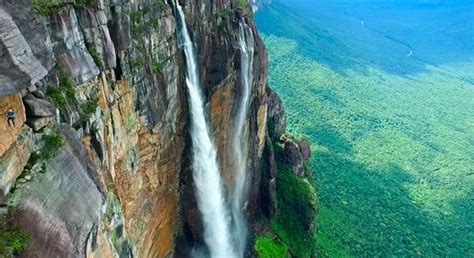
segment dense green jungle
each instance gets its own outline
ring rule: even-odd
[[[474,4],[468,1],[364,1],[274,0],[256,13],[258,28],[269,51],[269,83],[282,97],[289,122],[288,129],[293,134],[308,137],[312,143],[312,166],[320,206],[317,221],[317,233],[314,246],[319,256],[338,257],[354,256],[363,257],[411,256],[434,257],[474,257]]]

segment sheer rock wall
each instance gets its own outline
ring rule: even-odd
[[[193,245],[202,243],[202,229],[195,201],[190,162],[191,148],[188,127],[189,120],[184,57],[179,47],[173,1],[149,0],[105,0],[77,1],[69,0],[43,1],[15,0],[0,0],[0,100],[11,94],[24,97],[25,102],[30,95],[54,104],[58,110],[57,114],[41,117],[28,148],[24,150],[25,160],[18,161],[11,158],[0,160],[0,178],[8,178],[9,184],[21,173],[30,154],[41,149],[40,139],[45,130],[55,127],[64,142],[52,159],[45,161],[45,173],[40,173],[40,164],[32,164],[28,181],[19,183],[3,202],[16,212],[15,221],[24,227],[33,239],[20,257],[109,257],[113,254],[123,257],[147,257],[188,256]],[[195,45],[200,67],[200,75],[213,137],[218,150],[218,161],[227,189],[233,189],[234,161],[231,143],[242,93],[239,46],[237,40],[239,22],[245,23],[252,28],[255,38],[254,77],[246,128],[248,159],[247,170],[250,184],[249,201],[245,211],[253,224],[265,216],[273,199],[261,196],[273,196],[275,172],[269,174],[260,168],[264,162],[272,163],[273,155],[264,155],[265,144],[269,141],[267,126],[268,104],[276,99],[267,89],[267,53],[258,34],[248,6],[239,6],[235,0],[180,0]],[[3,152],[16,152],[23,146],[17,129]],[[26,113],[27,119],[38,122],[37,112],[33,108]],[[3,167],[15,166],[15,173],[11,174]],[[17,112],[24,112],[20,102],[16,107]],[[17,122],[22,124],[26,120],[22,116]],[[273,122],[284,123],[284,119],[278,121],[272,116]],[[2,186],[6,193],[11,188]]]

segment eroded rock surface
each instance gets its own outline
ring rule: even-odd
[[[269,134],[272,139],[276,139],[280,137],[284,133],[286,129],[286,117],[284,111],[283,103],[277,94],[269,87],[266,88],[268,99],[268,120]]]
[[[30,145],[32,138],[32,133],[30,129],[26,127],[24,127],[18,136],[16,141],[7,151],[0,159],[0,204],[4,204],[5,198],[15,182],[15,181],[22,172],[30,156]]]
[[[31,1],[23,0],[16,1],[12,0],[2,0],[0,3],[0,60],[0,95],[12,94],[29,87],[45,77],[52,65],[52,58],[50,51],[46,45],[48,34],[38,15],[34,14],[31,10]]]
[[[37,175],[31,182],[15,192],[16,211],[14,219],[31,235],[31,241],[20,257],[84,257],[86,244],[93,227],[100,222],[101,209],[104,204],[104,198],[94,177],[95,170],[91,165],[83,146],[74,131],[63,125],[61,129],[61,134],[64,138],[65,145],[61,147],[56,156],[46,164],[46,173]]]
[[[283,163],[289,167],[295,175],[301,177],[310,176],[306,163],[311,156],[311,151],[309,141],[305,138],[297,139],[290,135],[285,134],[281,136],[280,140],[283,145]]]
[[[38,98],[37,98],[31,94],[28,94],[23,100],[28,116],[37,117],[50,117],[55,115],[56,113],[56,109],[51,103],[46,100]]]

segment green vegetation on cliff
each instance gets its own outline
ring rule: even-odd
[[[41,139],[39,144],[40,148],[38,151],[39,159],[43,161],[47,161],[55,157],[60,149],[64,144],[64,140],[60,134],[59,129],[59,124],[54,124],[43,130],[42,134],[40,139]]]
[[[288,248],[286,245],[276,242],[272,237],[268,236],[259,236],[255,241],[255,243],[254,248],[259,258],[288,258],[289,256],[288,252]]]
[[[272,222],[272,227],[274,231],[278,236],[288,247],[292,255],[296,257],[310,257],[314,256],[316,252],[315,227],[315,220],[317,212],[317,207],[316,194],[313,187],[309,182],[308,179],[296,177],[288,168],[280,165],[277,180],[277,213],[275,218]]]
[[[104,67],[104,62],[103,64],[102,60],[97,52],[97,49],[93,46],[86,44],[87,45],[87,49],[89,53],[94,61],[95,64],[97,65],[99,69],[103,69]]]
[[[32,152],[26,165],[22,173],[18,178],[24,178],[29,175],[30,177],[36,171],[43,173],[47,173],[46,163],[50,160],[56,156],[59,150],[64,144],[64,140],[61,136],[57,127],[57,124],[53,124],[46,128],[41,131],[37,142],[36,150]],[[17,186],[19,185],[15,185],[14,191]]]
[[[12,255],[18,254],[23,251],[26,246],[29,239],[28,235],[21,229],[19,225],[10,225],[7,221],[7,217],[4,215],[0,215],[0,258],[6,258],[13,257]]]
[[[52,86],[48,86],[46,94],[60,111],[64,111],[67,106],[74,106],[77,101],[75,95],[76,91],[74,87],[73,83],[69,78],[66,73],[60,65],[55,65],[53,70],[57,73],[59,83],[58,87]]]
[[[248,15],[252,15],[253,13],[252,7],[251,6],[247,0],[237,0],[237,7],[242,9],[246,10]]]
[[[72,4],[78,6],[88,6],[90,5],[95,1],[91,0],[32,0],[32,6],[34,11],[40,14],[45,15],[51,15],[56,13],[64,7],[68,5],[68,4]]]
[[[277,243],[270,237],[258,237],[255,244],[255,249],[259,257],[286,257],[290,254],[295,257],[313,257],[316,253],[316,234],[316,215],[318,211],[316,195],[311,178],[304,178],[295,176],[291,170],[284,164],[283,159],[284,154],[281,144],[274,144],[275,155],[278,168],[278,174],[276,180],[276,198],[277,204],[276,213],[271,222],[271,230],[274,235],[281,243]]]

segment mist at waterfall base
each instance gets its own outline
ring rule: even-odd
[[[189,104],[191,116],[191,135],[193,146],[193,176],[196,188],[196,195],[198,208],[202,216],[204,231],[204,240],[208,248],[211,257],[236,257],[229,233],[229,225],[230,221],[225,202],[223,191],[223,187],[216,159],[216,150],[211,140],[204,112],[203,103],[203,98],[201,93],[196,60],[193,44],[187,29],[183,11],[181,5],[175,4],[179,15],[179,30],[181,42],[185,54],[187,70],[186,77],[186,82],[188,89]]]
[[[246,219],[242,212],[247,194],[246,169],[247,160],[246,151],[247,149],[244,143],[245,135],[245,127],[248,111],[249,101],[253,79],[253,66],[254,42],[253,31],[242,21],[239,25],[239,31],[238,40],[241,53],[241,73],[242,93],[239,112],[234,134],[233,142],[233,146],[235,157],[235,169],[236,173],[232,204],[233,236],[236,247],[236,253],[243,258],[247,242],[247,233]]]

